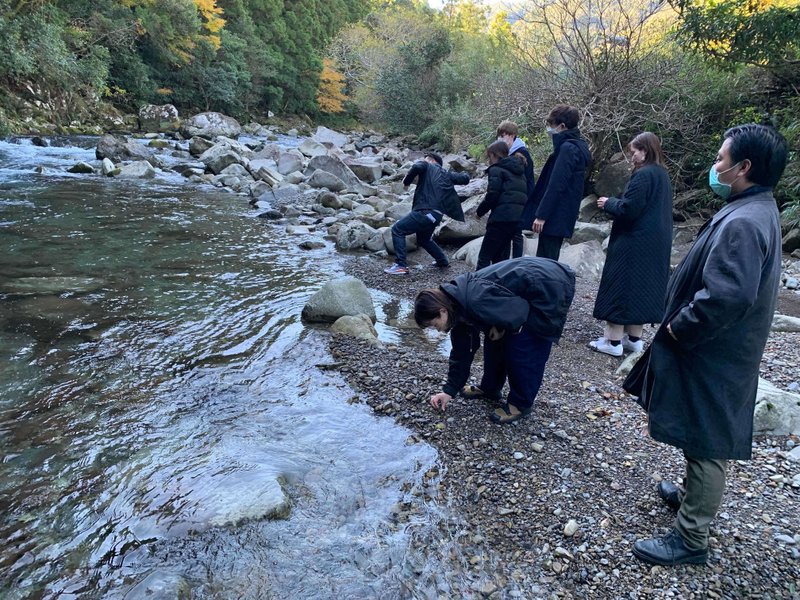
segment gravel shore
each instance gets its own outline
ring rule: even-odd
[[[601,325],[591,317],[597,283],[580,280],[561,343],[554,347],[532,416],[512,425],[496,425],[487,420],[491,407],[487,402],[456,398],[444,414],[434,412],[427,402],[431,394],[440,391],[448,369],[442,338],[419,331],[408,320],[408,306],[418,290],[435,286],[467,270],[459,261],[446,270],[416,266],[407,277],[388,277],[381,271],[388,263],[364,256],[346,260],[345,270],[396,301],[387,303],[385,318],[400,332],[398,343],[378,347],[353,338],[331,336],[331,349],[338,369],[357,393],[355,400],[369,403],[378,414],[390,415],[414,432],[407,443],[428,442],[440,452],[440,469],[427,473],[412,493],[425,502],[446,505],[457,520],[443,526],[438,538],[418,541],[452,572],[429,575],[430,584],[411,586],[413,597],[570,598],[800,598],[800,462],[792,462],[788,453],[800,440],[792,437],[755,438],[752,461],[731,461],[727,489],[719,515],[712,525],[711,551],[707,567],[654,568],[636,560],[630,552],[634,541],[668,532],[675,516],[654,491],[659,479],[681,480],[685,463],[678,449],[655,442],[642,433],[646,425],[645,414],[620,387],[621,378],[613,374],[621,360],[593,352],[585,345],[601,333]],[[775,333],[770,337],[762,363],[762,376],[784,390],[800,381],[800,333]],[[783,289],[779,311],[800,317],[800,295]],[[457,540],[463,553],[450,556],[442,538]],[[479,379],[482,363],[480,352],[473,367],[473,383]],[[397,521],[408,520],[403,502],[395,516]],[[644,336],[648,342],[655,330],[647,327]],[[422,577],[426,570],[421,564],[415,574]]]

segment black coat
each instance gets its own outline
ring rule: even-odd
[[[442,390],[454,397],[467,381],[472,360],[480,344],[480,330],[487,330],[493,326],[507,332],[517,331],[524,326],[536,335],[555,342],[560,338],[575,291],[575,274],[568,266],[550,259],[531,257],[523,257],[497,263],[476,272],[463,274],[441,288],[454,302],[457,312],[454,325],[450,332],[452,345],[447,383]]]
[[[523,163],[517,156],[508,156],[487,168],[488,182],[487,191],[483,201],[478,206],[476,212],[479,218],[491,210],[488,223],[496,223],[519,222],[527,199],[527,188]]]
[[[642,398],[648,412],[651,438],[683,449],[690,457],[716,459],[748,459],[751,455],[753,417],[760,362],[772,322],[781,272],[781,233],[778,208],[769,188],[752,188],[735,197],[704,226],[690,251],[670,279],[667,292],[666,317],[653,342]],[[677,342],[665,331],[669,322]]]
[[[571,238],[578,215],[583,194],[586,171],[591,161],[591,155],[587,142],[581,137],[578,127],[553,135],[554,152],[549,156],[535,185],[533,197],[526,206],[520,224],[523,229],[531,229],[535,217],[545,220],[542,234],[566,238]]]
[[[594,317],[618,324],[635,324],[660,323],[664,314],[664,297],[669,276],[672,235],[672,189],[668,172],[657,164],[640,167],[632,176],[621,198],[608,198],[603,210],[614,219],[605,262],[594,308]]]
[[[524,172],[526,180],[527,195],[529,200],[532,200],[535,187],[535,182],[534,165],[533,160],[528,149],[525,145],[521,145],[514,150],[510,152],[510,156],[521,156],[525,159],[524,168]]]
[[[454,185],[464,185],[469,183],[469,174],[462,172],[447,171],[438,166],[425,161],[416,161],[403,179],[403,185],[409,185],[415,177],[419,177],[412,204],[412,210],[429,210],[438,211],[460,221],[464,221],[464,216],[461,204],[462,200],[454,190]]]

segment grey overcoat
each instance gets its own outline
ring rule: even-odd
[[[667,290],[665,319],[654,338],[642,398],[648,412],[650,436],[654,439],[680,448],[693,458],[726,459],[748,459],[751,455],[753,416],[760,362],[769,332],[775,308],[781,268],[781,234],[778,209],[770,188],[751,188],[736,196],[704,226],[690,251],[671,277]],[[677,341],[665,330],[670,322]]]

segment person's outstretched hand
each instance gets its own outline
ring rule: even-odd
[[[450,395],[444,392],[440,392],[430,397],[430,403],[433,408],[437,410],[441,410],[443,413],[446,409],[447,405],[452,398]]]

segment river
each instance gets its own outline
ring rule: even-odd
[[[435,450],[424,444],[406,444],[410,432],[351,399],[354,392],[335,374],[316,366],[331,362],[324,332],[303,326],[299,314],[310,293],[342,270],[331,245],[312,251],[297,249],[297,238],[256,217],[246,198],[191,184],[177,174],[139,181],[66,173],[78,160],[94,161],[95,138],[52,139],[44,149],[23,138],[0,141],[0,573],[0,597],[11,600],[27,598],[361,598],[436,597],[419,576],[419,559],[409,548],[414,529],[432,527],[441,516],[435,506],[422,506],[416,526],[395,527],[388,516],[399,501],[417,501],[407,492],[437,460]],[[301,140],[283,137],[278,142],[289,148]],[[383,325],[380,335],[392,337],[391,329]]]

